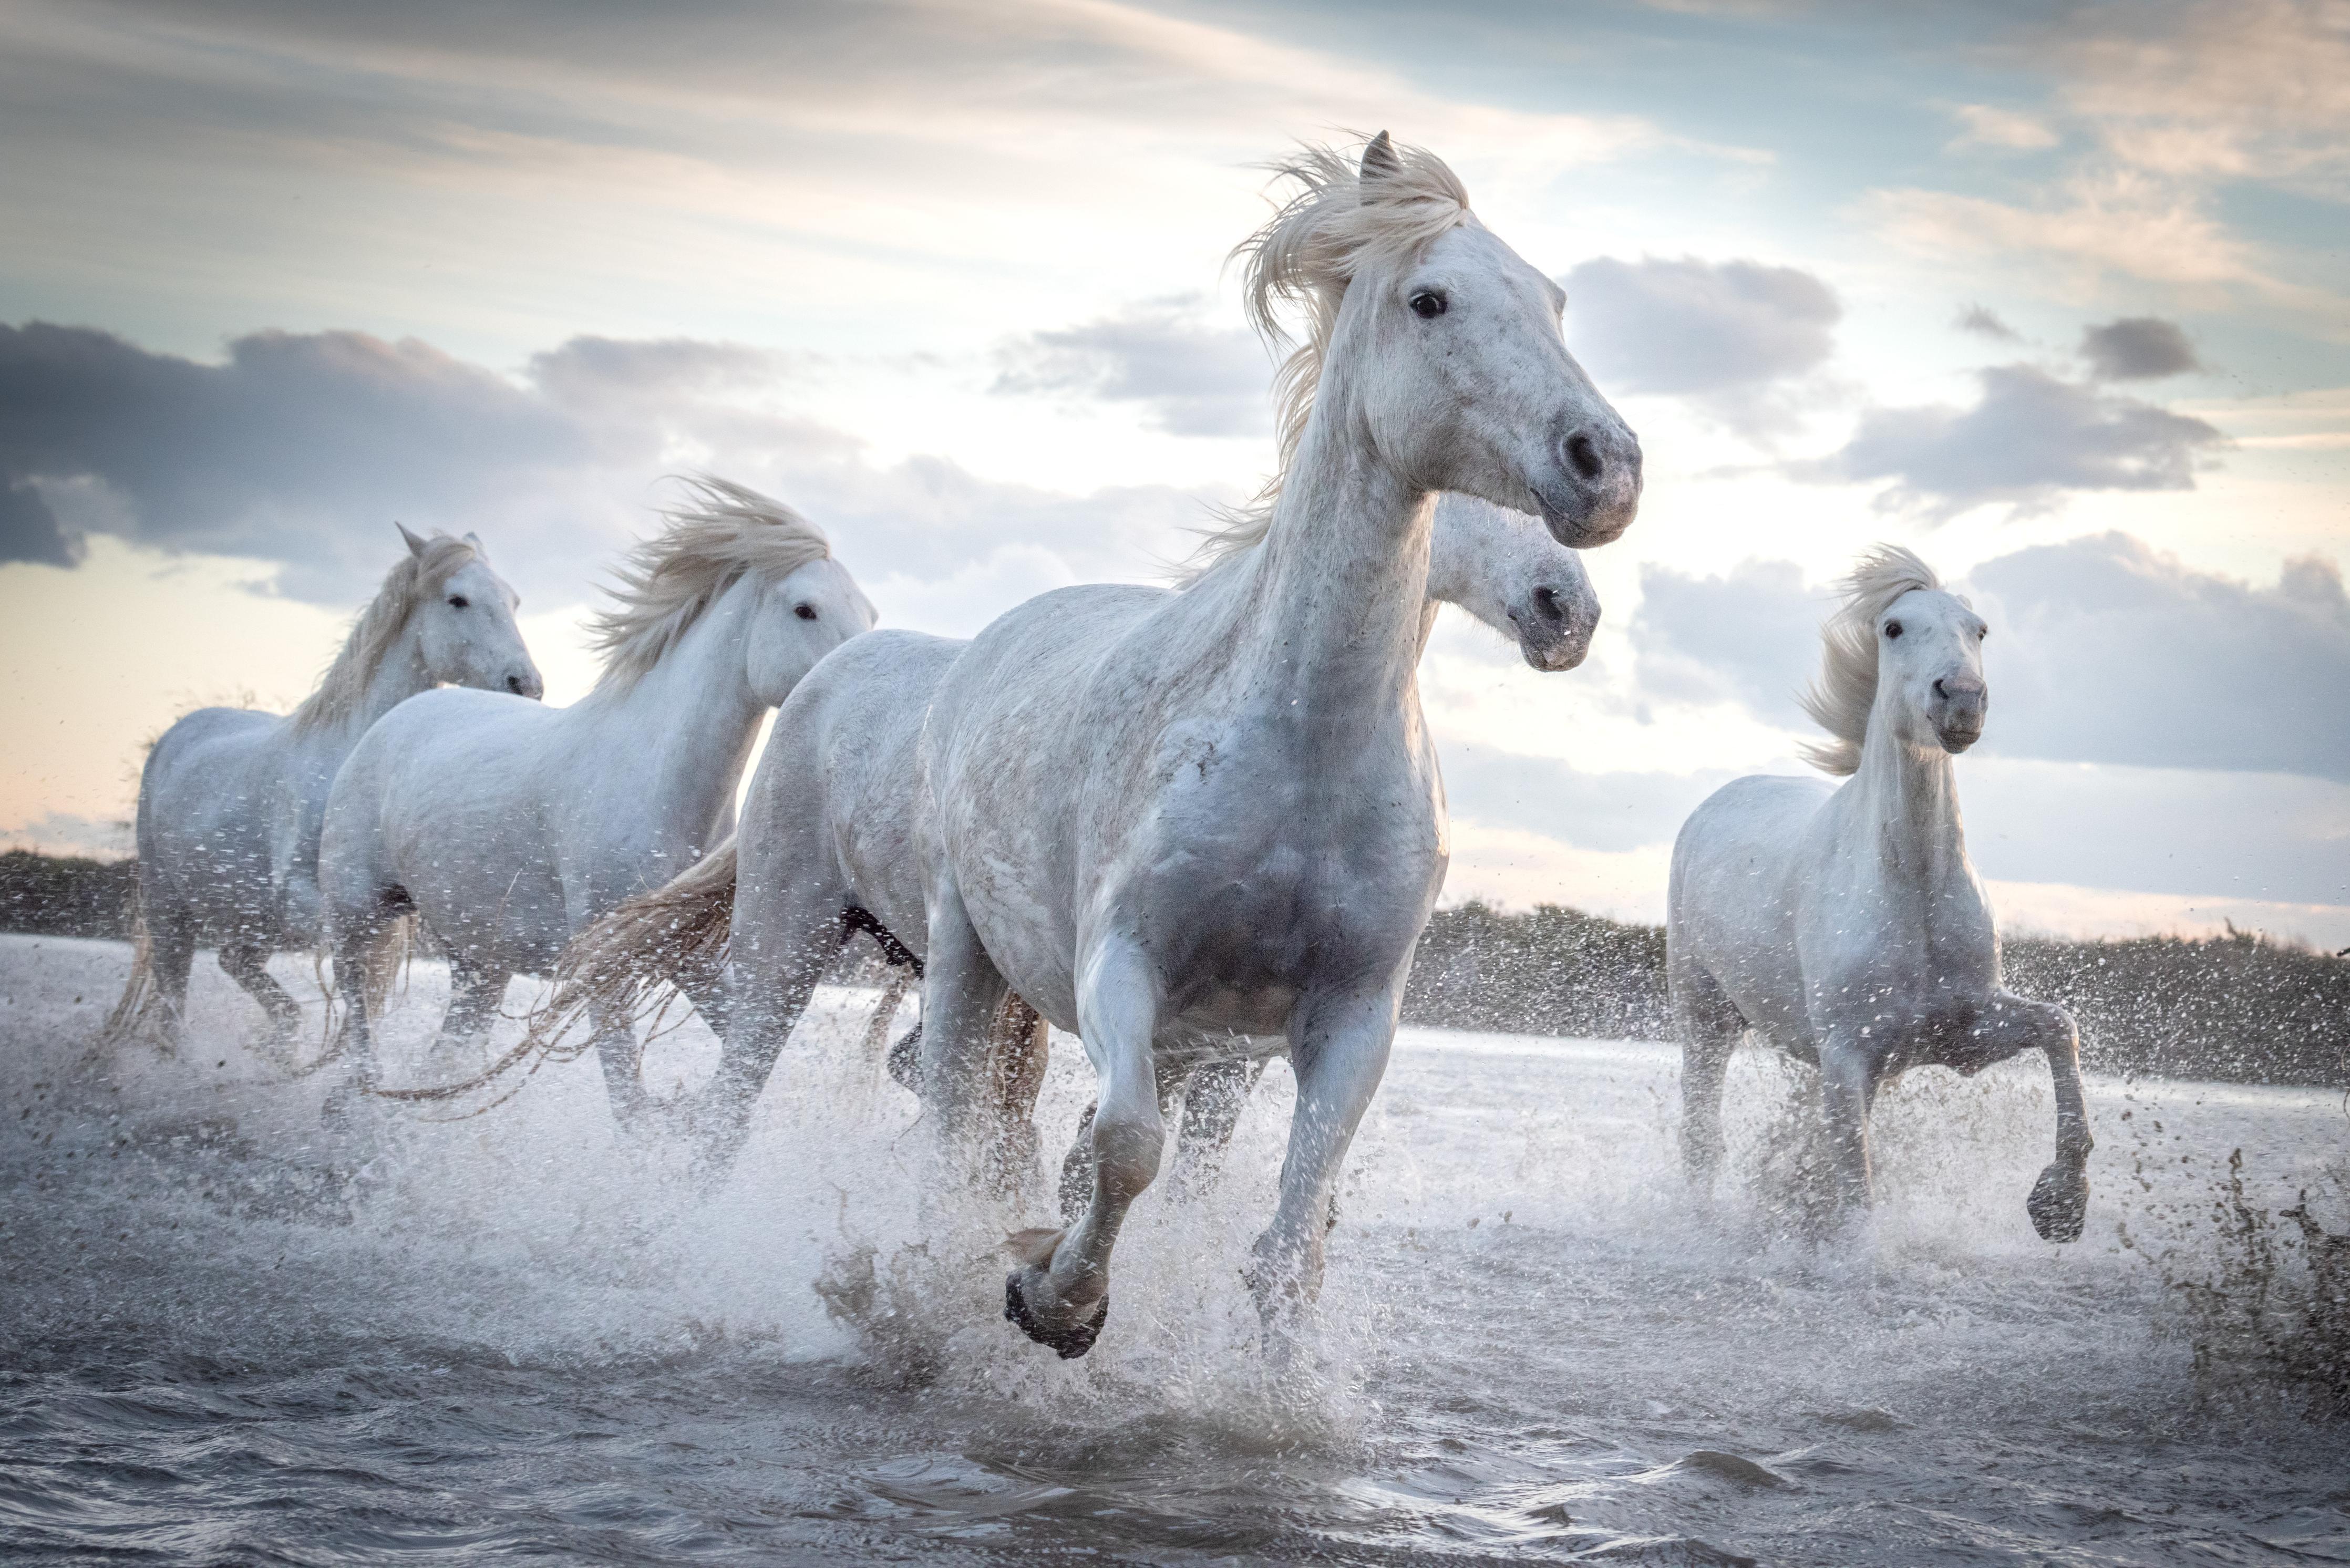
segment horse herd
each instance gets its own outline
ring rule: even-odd
[[[1336,1177],[1388,1057],[1408,967],[1447,867],[1445,805],[1414,673],[1441,600],[1503,631],[1543,671],[1581,663],[1599,613],[1576,551],[1607,545],[1633,523],[1642,489],[1639,443],[1565,348],[1560,289],[1482,226],[1443,162],[1380,134],[1354,155],[1308,149],[1283,166],[1293,193],[1242,247],[1252,324],[1280,346],[1280,468],[1260,496],[1211,537],[1180,587],[1081,586],[1034,597],[965,642],[874,628],[875,611],[812,525],[754,491],[707,477],[629,558],[595,631],[605,670],[587,698],[552,710],[480,540],[413,536],[317,691],[287,717],[214,708],[181,719],[148,756],[138,806],[140,948],[114,1029],[173,1037],[200,940],[290,1039],[299,1010],[264,966],[277,950],[330,952],[345,1047],[329,1116],[378,1092],[370,1031],[400,919],[417,915],[449,953],[448,1040],[478,1034],[516,973],[555,978],[523,1051],[587,1022],[616,1116],[629,1130],[675,1129],[713,1172],[735,1158],[759,1094],[822,975],[851,935],[868,933],[896,968],[875,1032],[919,982],[921,1022],[890,1054],[892,1072],[921,1098],[948,1184],[1016,1195],[1037,1157],[1033,1116],[1050,1024],[1083,1041],[1098,1095],[1063,1169],[1064,1224],[1014,1236],[1004,1316],[1065,1358],[1086,1354],[1103,1329],[1120,1224],[1159,1170],[1176,1103],[1183,1138],[1219,1144],[1263,1062],[1285,1054],[1296,1091],[1275,1216],[1253,1245],[1247,1282],[1270,1324],[1295,1316],[1317,1293]],[[1886,546],[1862,559],[1826,631],[1825,669],[1806,704],[1830,737],[1813,760],[1846,782],[1749,777],[1706,801],[1675,845],[1669,903],[1669,981],[1684,1051],[1684,1156],[1700,1184],[1719,1163],[1723,1065],[1747,1031],[1818,1066],[1837,1193],[1856,1211],[1869,1200],[1868,1107],[1883,1082],[1923,1063],[1970,1071],[2031,1048],[2046,1053],[2057,1095],[2056,1153],[2027,1204],[2043,1238],[2081,1233],[2089,1146],[2071,1019],[2001,990],[1995,928],[1963,846],[1951,760],[1983,731],[1982,620],[1910,553]],[[667,1103],[644,1092],[636,1025],[651,995],[686,996],[723,1041],[707,1086]],[[736,788],[767,711],[778,711],[736,826]]]

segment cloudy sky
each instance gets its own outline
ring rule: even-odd
[[[1242,330],[1225,254],[1263,213],[1262,161],[1296,140],[1387,128],[1450,159],[1487,223],[1570,291],[1569,342],[1644,438],[1648,499],[1632,533],[1588,558],[1607,618],[1583,670],[1542,677],[1480,628],[1448,618],[1422,672],[1454,809],[1451,897],[1659,916],[1670,836],[1697,800],[1740,773],[1796,770],[1825,581],[1873,539],[1918,548],[1991,619],[1990,734],[1960,765],[1972,848],[2011,927],[2105,932],[2241,924],[2350,943],[2350,9],[2339,1],[1912,7],[1736,0],[1404,6],[1379,0],[881,0],[867,4],[296,5],[255,0],[12,0],[0,24],[0,840],[59,847],[118,844],[141,742],[200,701],[296,701],[399,545],[392,524],[478,530],[514,584],[556,701],[592,681],[578,628],[603,565],[650,525],[668,472],[707,468],[780,494],[821,521],[889,623],[966,635],[1020,597],[1073,580],[1151,577],[1214,502],[1245,494],[1270,460],[1266,356]]]

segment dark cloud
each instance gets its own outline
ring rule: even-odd
[[[1049,552],[1073,575],[1090,577],[1145,575],[1203,514],[1201,496],[1167,487],[1137,487],[1077,496],[983,480],[943,459],[919,456],[877,468],[853,437],[806,419],[764,411],[755,395],[790,385],[788,361],[744,346],[689,340],[577,338],[532,358],[522,379],[509,379],[413,340],[394,344],[355,333],[261,333],[236,339],[219,366],[148,351],[104,332],[37,324],[0,332],[0,560],[71,564],[84,533],[111,533],[152,546],[278,562],[278,590],[317,602],[346,603],[371,588],[395,545],[390,524],[482,532],[501,570],[530,595],[577,599],[619,545],[647,528],[667,472],[707,466],[791,501],[827,527],[850,568],[931,579],[967,570],[1012,541]]]
[[[2065,381],[2028,365],[2016,364],[1978,371],[1983,395],[1971,408],[1925,407],[1871,410],[1844,449],[1826,457],[1785,465],[1792,477],[1820,483],[1895,482],[1877,497],[1880,507],[1915,512],[1943,522],[1980,504],[2003,504],[2024,511],[2050,508],[2065,490],[2191,490],[2197,453],[2224,444],[2222,433],[2206,421],[2092,386]]]
[[[68,536],[36,484],[0,475],[0,564],[21,562],[68,566],[77,564],[81,555],[78,540]]]
[[[1955,319],[1954,325],[1960,330],[2002,341],[2020,341],[2020,335],[2000,317],[1988,307],[1977,304],[1964,307]]]
[[[2151,317],[2123,318],[2085,330],[2080,350],[2097,379],[2106,380],[2156,379],[2203,369],[2190,343],[2177,323]]]
[[[1967,584],[1993,628],[1985,657],[1994,699],[1983,752],[2013,757],[2163,768],[2291,774],[2350,782],[2350,601],[2336,566],[2314,558],[2288,565],[2272,588],[2196,570],[2126,535],[2113,533],[2014,552],[1977,567]],[[1643,575],[1644,601],[1632,624],[1639,692],[1655,701],[1736,701],[1766,721],[1800,731],[1805,726],[1791,698],[1814,670],[1826,601],[1787,563],[1752,563],[1721,577],[1694,577],[1651,566]]]
[[[993,391],[1140,403],[1151,425],[1178,435],[1239,436],[1261,434],[1270,429],[1269,366],[1264,349],[1249,332],[1213,326],[1203,317],[1203,300],[1188,297],[1139,304],[1109,317],[1071,328],[1034,332],[1003,348]]]
[[[1758,396],[1771,384],[1803,376],[1829,358],[1842,306],[1825,282],[1801,270],[1746,261],[1712,263],[1694,258],[1627,262],[1604,256],[1582,264],[1561,280],[1568,295],[1568,341],[1605,391],[1693,397],[1735,425],[1752,425],[1760,410]]]

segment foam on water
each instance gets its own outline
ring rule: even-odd
[[[1239,1272],[1274,1198],[1290,1100],[1284,1070],[1268,1072],[1214,1183],[1191,1198],[1146,1194],[1120,1242],[1108,1328],[1091,1357],[1062,1364],[1000,1321],[1003,1233],[1055,1220],[1044,1172],[1019,1204],[925,1193],[915,1107],[862,1053],[861,996],[827,993],[778,1069],[740,1169],[716,1193],[697,1192],[674,1153],[616,1140],[592,1060],[550,1066],[504,1106],[447,1123],[387,1108],[364,1137],[328,1137],[317,1120],[326,1075],[294,1082],[247,1042],[260,1015],[204,961],[184,1052],[84,1060],[126,962],[118,945],[0,938],[0,1542],[20,1551],[300,1562],[536,1550],[597,1561],[837,1560],[850,1554],[1021,1562],[1068,1551],[1127,1561],[2137,1562],[2350,1560],[2350,1440],[2251,1372],[2216,1396],[2171,1279],[2229,1280],[2211,1197],[2241,1147],[2249,1203],[2278,1210],[2304,1189],[2334,1231],[2347,1123],[2331,1095],[2185,1085],[2095,1083],[2089,1234],[2070,1249],[2039,1242],[2022,1204],[2053,1139],[2044,1068],[1914,1075],[1878,1108],[1884,1199],[1868,1242],[1829,1234],[1805,1199],[1805,1075],[1752,1052],[1733,1071],[1726,1189],[1711,1211],[1690,1202],[1677,1170],[1675,1056],[1660,1046],[1407,1032],[1350,1160],[1315,1331],[1286,1354],[1265,1345]],[[388,1026],[387,1076],[420,1082],[463,1074],[425,1050],[443,982],[425,965]],[[1091,1085],[1080,1052],[1057,1045],[1042,1106],[1044,1164],[1055,1167]],[[714,1048],[691,1023],[651,1047],[655,1086],[699,1080]]]

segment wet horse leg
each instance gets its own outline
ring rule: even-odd
[[[300,1007],[267,971],[268,944],[242,934],[223,944],[217,956],[221,968],[262,1006],[269,1018],[273,1032],[281,1041],[291,1038],[299,1027]]]
[[[1113,935],[1080,955],[1077,992],[1080,1033],[1099,1078],[1100,1096],[1088,1137],[1092,1157],[1091,1196],[1082,1214],[1065,1231],[1026,1237],[1024,1263],[1006,1279],[1006,1315],[1027,1334],[1069,1359],[1089,1351],[1107,1314],[1109,1263],[1118,1232],[1133,1201],[1157,1176],[1164,1143],[1152,1042],[1159,1004],[1155,978],[1139,945]]]
[[[1273,1222],[1254,1243],[1247,1281],[1268,1325],[1294,1321],[1317,1294],[1322,1278],[1328,1215],[1339,1171],[1355,1131],[1384,1075],[1399,1009],[1403,975],[1399,971],[1384,990],[1309,997],[1299,1004],[1290,1035],[1297,1088],[1278,1205]]]
[[[2027,1211],[2037,1232],[2045,1241],[2076,1241],[2083,1231],[2089,1189],[2085,1166],[2094,1143],[2088,1126],[2079,1065],[2079,1032],[2074,1018],[2061,1006],[2022,999],[2001,990],[1978,1014],[1969,1033],[1969,1048],[1981,1051],[1984,1064],[2030,1050],[2040,1050],[2048,1058],[2056,1108],[2054,1158],[2041,1173],[2027,1200]]]

